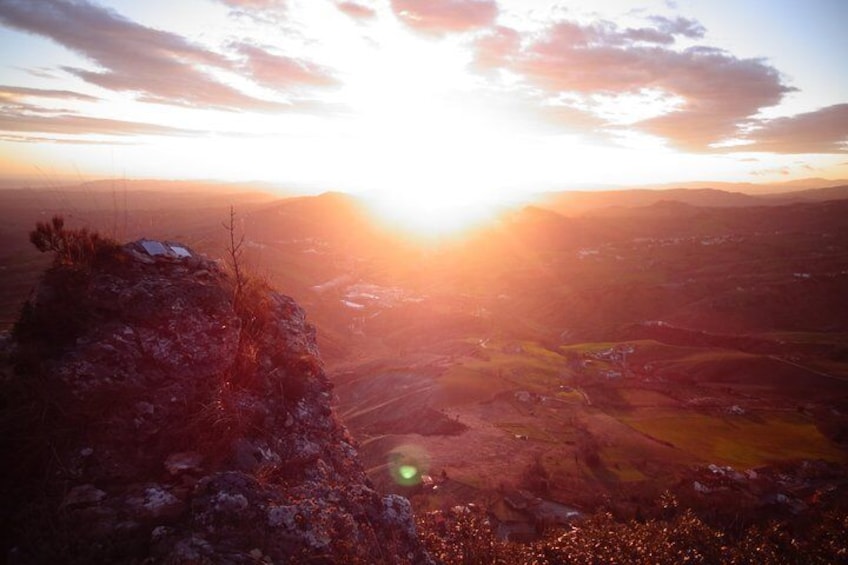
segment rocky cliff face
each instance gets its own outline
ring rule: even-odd
[[[234,309],[231,280],[212,262],[197,258],[150,257],[140,245],[128,245],[88,266],[57,266],[49,271],[4,351],[7,363],[2,382],[3,551],[10,563],[425,563],[430,561],[416,537],[409,504],[403,497],[378,495],[365,478],[353,441],[331,412],[331,389],[316,351],[314,331],[294,300],[255,285],[247,288]]]

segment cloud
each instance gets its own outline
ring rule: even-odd
[[[69,100],[96,101],[95,97],[71,91],[9,86],[0,86],[0,132],[5,132],[4,139],[8,140],[36,142],[45,138],[33,134],[56,134],[80,136],[90,134],[114,136],[153,135],[179,136],[196,135],[203,133],[198,131],[147,123],[83,116],[71,110],[41,107],[29,102],[30,98]],[[76,138],[52,140],[64,143],[87,143],[91,140]]]
[[[0,141],[19,143],[34,143],[39,144],[44,143],[70,145],[138,145],[138,142],[121,141],[117,141],[113,139],[107,140],[91,140],[75,138],[67,138],[49,137],[30,135],[0,134]]]
[[[201,132],[146,123],[91,117],[67,113],[50,113],[10,112],[5,109],[0,109],[0,130],[7,132],[30,132],[44,134],[60,134],[79,135],[94,134],[116,136],[149,135],[160,135],[175,136],[197,135]]]
[[[239,9],[252,10],[285,9],[287,3],[286,0],[218,0],[222,3],[233,8]]]
[[[237,17],[245,17],[258,22],[274,24],[283,21],[287,15],[288,9],[288,0],[217,0],[221,3],[231,8],[230,15]]]
[[[634,94],[646,91],[658,91],[680,102],[674,111],[639,122],[632,127],[647,133],[664,137],[677,146],[696,151],[709,151],[711,144],[735,135],[739,124],[763,108],[779,103],[784,94],[793,90],[782,83],[779,72],[761,59],[740,59],[724,51],[707,47],[692,47],[681,50],[670,47],[675,33],[697,36],[701,29],[694,20],[654,20],[658,28],[621,29],[609,21],[586,25],[571,21],[560,21],[540,35],[516,38],[516,32],[499,28],[476,42],[476,61],[478,65],[499,66],[517,74],[532,86],[552,95],[574,94],[589,97],[593,95],[613,96]]]
[[[235,109],[273,110],[281,108],[279,104],[254,98],[216,80],[201,69],[206,66],[233,71],[233,63],[225,57],[194,44],[175,34],[146,27],[126,19],[115,12],[82,0],[75,2],[64,0],[4,0],[0,5],[0,22],[14,28],[47,37],[99,65],[99,71],[64,66],[66,71],[88,82],[110,90],[137,92],[143,100],[181,105]]]
[[[642,122],[639,126],[650,133],[668,138],[681,147],[692,150],[709,150],[710,145],[735,136],[739,128],[739,124],[763,108],[777,105],[785,94],[796,89],[784,85],[777,70],[759,59],[740,59],[722,51],[692,47],[682,53],[671,52],[656,56],[655,64],[666,65],[654,70],[657,87],[683,97],[685,105],[678,111]]]
[[[232,46],[244,58],[243,69],[253,81],[267,87],[284,90],[302,86],[323,87],[338,85],[338,81],[329,70],[310,62],[272,53],[265,49],[258,46],[246,43],[237,43]]]
[[[772,177],[776,175],[787,176],[791,174],[791,170],[787,167],[779,167],[777,168],[771,168],[754,170],[748,173],[749,175],[754,176],[759,176]]]
[[[503,26],[496,26],[477,39],[474,44],[475,65],[482,69],[490,69],[508,66],[511,58],[520,50],[522,38],[519,32],[511,28]]]
[[[699,39],[703,37],[706,31],[703,25],[696,20],[679,17],[671,19],[661,16],[650,16],[648,19],[653,22],[660,31],[674,35],[681,35],[688,38],[695,39]]]
[[[409,27],[422,32],[438,34],[450,32],[462,32],[489,26],[494,23],[498,15],[498,8],[495,0],[391,0],[391,6],[397,17]]]
[[[337,4],[338,9],[349,16],[356,19],[371,19],[376,17],[376,11],[369,7],[353,2],[344,1]]]
[[[10,100],[28,97],[32,97],[56,99],[70,99],[86,101],[97,101],[99,98],[89,95],[72,91],[64,90],[58,90],[0,85],[0,99],[5,99]]]
[[[848,153],[848,104],[837,104],[814,111],[787,117],[759,121],[747,138],[754,143],[733,148],[743,151],[757,151],[779,153]]]
[[[620,38],[628,42],[637,42],[663,44],[671,44],[675,42],[674,34],[652,28],[629,28],[620,35]]]

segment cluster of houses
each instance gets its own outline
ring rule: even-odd
[[[371,283],[360,282],[347,286],[340,302],[347,308],[355,310],[363,310],[369,307],[384,308],[390,308],[404,302],[420,302],[425,300],[421,297],[411,296],[408,292],[399,287],[386,287]]]
[[[583,370],[589,370],[597,368],[596,373],[602,377],[611,380],[619,379],[631,373],[630,367],[628,363],[628,356],[636,351],[635,345],[623,343],[625,344],[617,344],[611,347],[596,351],[582,353],[576,368]],[[604,366],[595,367],[598,362],[603,363]]]
[[[589,358],[625,367],[627,364],[627,356],[637,351],[634,344],[621,343],[599,351],[583,353],[584,358]]]

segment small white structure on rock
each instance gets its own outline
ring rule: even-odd
[[[185,245],[178,243],[166,242],[162,242],[155,240],[141,239],[135,243],[148,255],[152,257],[164,257],[176,259],[183,259],[192,257],[193,253]]]

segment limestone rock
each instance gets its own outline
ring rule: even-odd
[[[383,497],[369,484],[347,431],[337,422],[330,405],[331,389],[316,348],[315,332],[302,309],[291,299],[264,288],[250,288],[237,312],[233,306],[232,282],[214,263],[192,253],[189,258],[151,257],[134,245],[86,270],[63,266],[51,268],[23,317],[12,344],[4,345],[15,367],[3,385],[2,428],[3,491],[2,552],[9,563],[431,563],[416,535],[409,502],[399,496]]]

